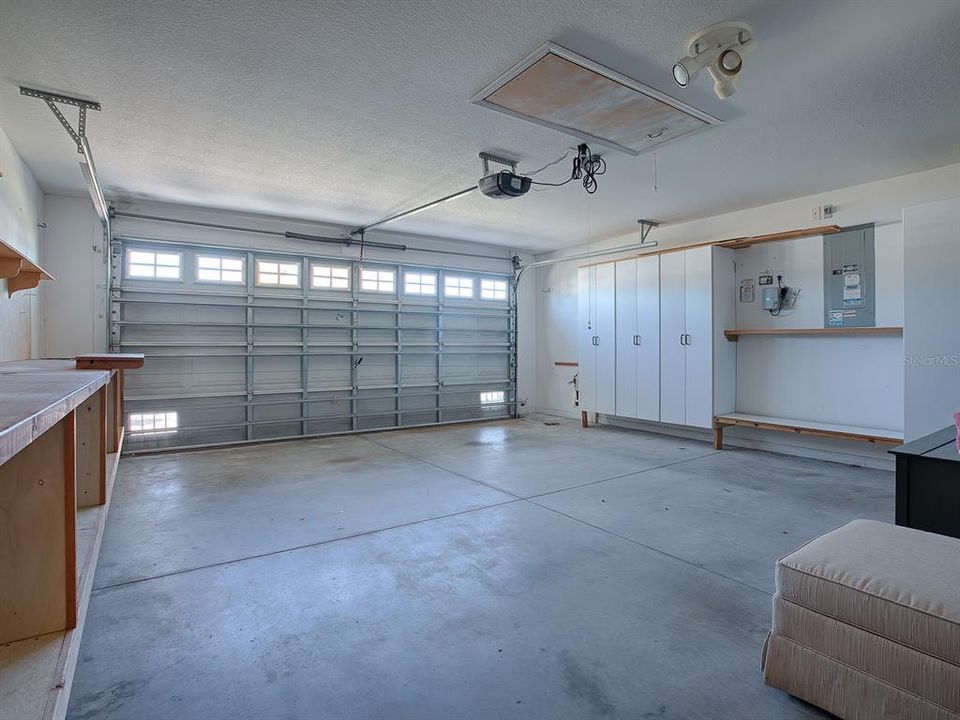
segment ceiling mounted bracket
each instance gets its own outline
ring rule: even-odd
[[[100,103],[26,87],[20,86],[21,95],[43,100],[77,146],[78,153],[84,154],[83,144],[86,128],[86,110],[101,111]],[[77,107],[79,111],[78,128],[75,130],[59,108],[58,103]]]
[[[641,247],[654,247],[658,245],[657,240],[647,244],[647,239],[652,229],[658,228],[661,224],[660,222],[647,219],[638,219],[637,221],[641,227],[640,233],[641,239]]]
[[[516,173],[518,162],[519,161],[485,152],[480,152],[479,157],[482,162],[482,175],[485,177],[491,174],[489,164],[494,163],[508,167],[512,173]]]
[[[76,145],[78,153],[84,157],[80,164],[95,209],[104,227],[109,235],[110,220],[115,214],[114,209],[108,205],[98,178],[90,144],[86,136],[86,110],[101,111],[100,103],[64,95],[21,86],[20,91],[21,95],[43,100]],[[77,107],[79,113],[77,130],[72,126],[59,108],[60,104]]]

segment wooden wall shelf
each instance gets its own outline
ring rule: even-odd
[[[8,296],[12,296],[16,292],[37,287],[42,279],[52,280],[54,278],[16,249],[0,240],[0,279],[7,279]]]
[[[747,247],[758,244],[784,240],[809,237],[840,232],[842,228],[837,225],[826,225],[809,228],[765,234],[765,235],[741,237],[721,241],[717,244],[724,247],[735,249]]]
[[[782,335],[818,335],[822,336],[837,335],[895,335],[902,334],[904,328],[897,326],[888,327],[845,327],[823,328],[778,328],[756,329],[732,329],[724,330],[724,334],[727,340],[735,342],[742,336],[758,335],[763,336]]]

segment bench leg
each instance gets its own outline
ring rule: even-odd
[[[715,450],[723,450],[723,426],[715,422],[713,429],[713,446]]]
[[[0,644],[75,627],[77,619],[76,516],[76,432],[75,411],[71,412],[0,467],[0,626]]]
[[[107,418],[107,389],[105,385],[98,392],[91,396],[75,410],[77,435],[76,446],[76,468],[77,504],[81,507],[100,505],[106,503],[106,460],[108,441]]]
[[[581,428],[588,428],[588,413],[584,409],[581,413]]]

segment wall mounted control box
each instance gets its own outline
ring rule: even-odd
[[[875,265],[874,224],[844,229],[838,233],[823,235],[824,296],[824,327],[875,327]]]

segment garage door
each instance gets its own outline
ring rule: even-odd
[[[127,451],[205,446],[437,424],[514,416],[516,405],[516,298],[512,276],[440,267],[406,265],[234,247],[115,237],[112,243],[111,314],[111,349],[116,352],[143,352],[147,359],[144,369],[126,374]]]

